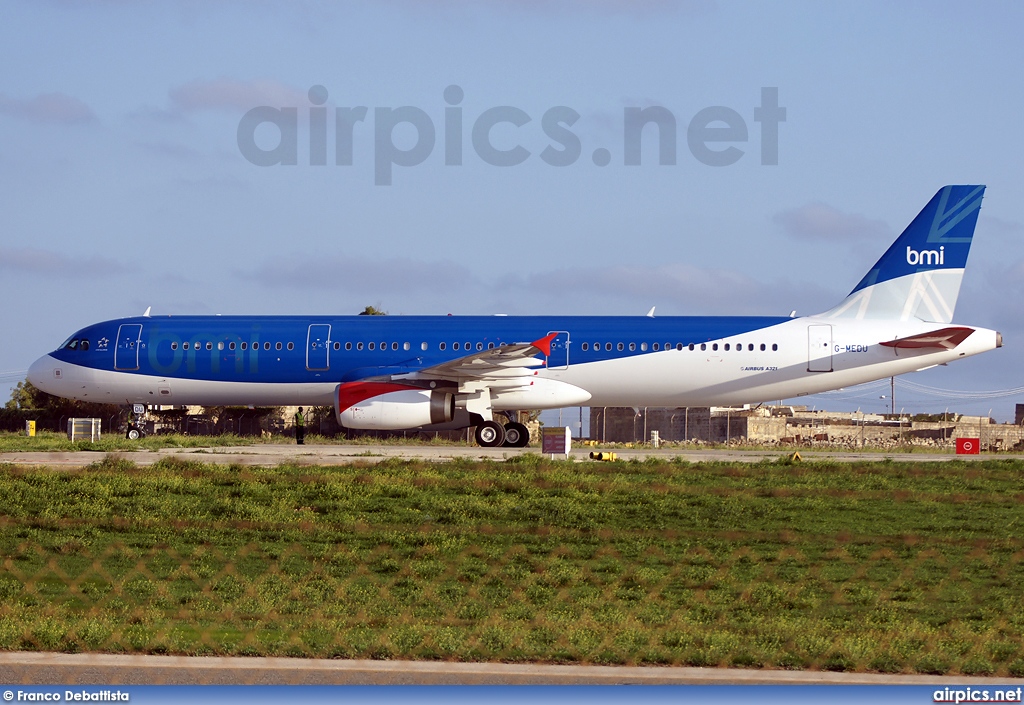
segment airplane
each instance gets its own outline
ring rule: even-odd
[[[1002,347],[1000,332],[951,322],[986,186],[951,185],[941,188],[843,301],[813,316],[666,317],[642,316],[149,316],[118,319],[87,326],[30,366],[28,381],[49,394],[92,402],[157,405],[333,406],[339,423],[348,429],[436,430],[474,427],[478,445],[522,447],[530,441],[527,429],[510,412],[587,405],[649,407],[726,406],[798,397],[921,370]]]

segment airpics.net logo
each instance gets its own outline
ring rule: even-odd
[[[392,185],[395,167],[410,168],[427,162],[439,142],[435,122],[427,111],[415,106],[374,107],[370,124],[368,106],[327,108],[328,90],[316,84],[308,90],[309,107],[301,109],[308,124],[310,167],[328,165],[328,136],[333,133],[335,166],[352,167],[356,157],[355,142],[361,131],[372,130],[374,183],[383,186]],[[488,108],[475,115],[466,115],[461,105],[466,95],[460,86],[450,85],[443,91],[442,146],[445,166],[463,166],[467,130],[472,152],[481,163],[497,167],[516,167],[535,156],[548,166],[565,167],[575,164],[584,153],[584,144],[574,129],[582,115],[569,106],[554,106],[543,112],[538,127],[549,142],[536,156],[518,141],[519,130],[536,129],[532,116],[520,108],[507,105]],[[750,140],[748,122],[741,112],[726,106],[707,106],[682,124],[667,107],[624,107],[620,163],[626,166],[641,166],[644,137],[657,139],[658,165],[677,165],[677,131],[685,129],[686,148],[697,162],[712,167],[732,166],[746,155],[744,147]],[[299,162],[300,107],[257,106],[246,112],[237,125],[237,145],[244,159],[257,166],[296,166]],[[747,113],[758,126],[761,166],[778,165],[779,125],[786,120],[786,108],[779,106],[777,87],[763,87],[759,104]],[[588,146],[593,165],[607,167],[617,155],[604,146]],[[410,146],[395,137],[416,134]],[[492,134],[501,126],[500,146],[495,145]],[[510,127],[513,137],[508,147]]]

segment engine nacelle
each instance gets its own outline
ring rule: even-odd
[[[347,428],[373,430],[397,430],[450,422],[455,416],[455,398],[453,394],[437,390],[429,390],[388,383],[356,383],[339,384],[335,398],[336,414],[339,424]]]

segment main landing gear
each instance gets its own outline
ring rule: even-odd
[[[526,426],[518,422],[511,421],[503,426],[495,421],[481,421],[476,427],[476,442],[482,447],[526,447],[529,442],[529,432]]]

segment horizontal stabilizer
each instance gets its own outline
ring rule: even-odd
[[[974,332],[974,328],[960,327],[950,327],[927,333],[879,343],[884,346],[900,349],[911,349],[934,348],[949,350],[955,348]]]

